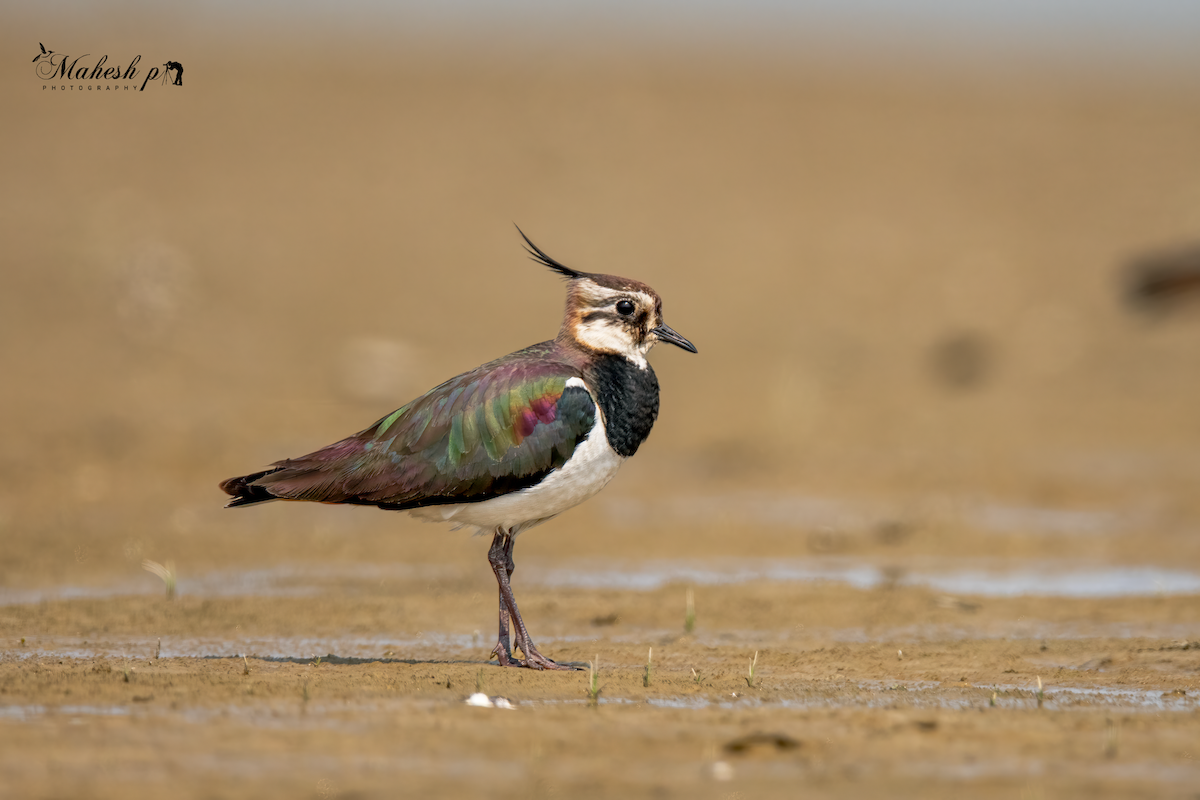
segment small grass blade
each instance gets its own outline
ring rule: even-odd
[[[176,591],[176,574],[173,562],[169,561],[164,565],[149,559],[145,559],[142,564],[143,569],[156,575],[164,582],[165,586],[167,599],[172,601],[175,597]]]
[[[598,653],[593,661],[589,662],[589,684],[588,695],[590,704],[594,705],[598,704],[598,698],[601,691],[598,685]]]

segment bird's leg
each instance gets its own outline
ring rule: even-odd
[[[511,590],[509,577],[515,569],[512,553],[515,542],[512,534],[497,531],[489,554],[489,561],[496,576],[500,591],[501,603],[500,619],[501,623],[500,640],[493,652],[503,666],[515,665],[510,659],[508,632],[510,621],[514,630],[516,644],[525,656],[520,665],[536,669],[571,670],[576,668],[559,664],[544,656],[536,649],[528,633]]]
[[[504,550],[504,565],[508,581],[508,593],[512,603],[512,611],[510,615],[504,595],[504,589],[501,587],[501,598],[500,602],[502,619],[506,629],[505,640],[507,644],[507,632],[510,622],[515,620],[515,633],[517,644],[525,658],[521,663],[526,667],[547,668],[545,664],[554,664],[550,669],[557,668],[557,664],[541,655],[533,645],[516,606],[515,596],[511,591],[511,579],[515,569],[515,563],[513,557],[513,552],[515,545],[515,534],[506,536],[506,544]],[[533,651],[534,664],[530,663],[529,651]]]
[[[499,527],[496,532],[489,553],[489,561],[497,578],[499,586],[499,628],[498,641],[491,654],[495,656],[501,666],[519,666],[519,662],[513,661],[509,638],[510,626],[510,618],[509,609],[505,599],[505,586],[513,570],[512,554],[513,537]],[[505,576],[502,582],[501,572]]]

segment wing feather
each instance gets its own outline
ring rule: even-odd
[[[255,501],[273,498],[313,500],[324,502],[371,504],[400,509],[447,503],[480,501],[535,484],[568,459],[596,422],[595,404],[585,389],[566,386],[568,380],[582,375],[577,367],[557,357],[553,341],[512,354],[446,382],[359,433],[300,458],[277,462],[274,470],[222,484],[255,494]]]

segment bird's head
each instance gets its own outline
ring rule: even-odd
[[[582,272],[568,267],[546,255],[518,228],[533,259],[569,279],[566,311],[559,338],[593,352],[619,354],[641,366],[646,364],[645,356],[657,342],[668,342],[692,353],[698,352],[693,344],[665,324],[662,314],[662,301],[656,292],[645,284],[635,280],[609,275]]]

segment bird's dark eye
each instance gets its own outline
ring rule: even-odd
[[[635,309],[634,303],[629,300],[619,300],[616,305],[616,309],[619,314],[623,316],[628,316],[634,313]]]

